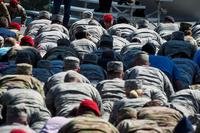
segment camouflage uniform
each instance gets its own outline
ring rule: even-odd
[[[33,77],[29,75],[7,75],[0,78],[0,91],[4,91],[15,88],[28,89],[32,89],[38,91],[44,98],[44,94],[43,87],[40,81]]]
[[[62,72],[55,74],[49,78],[47,82],[45,83],[44,90],[46,95],[47,93],[50,89],[51,88],[56,85],[62,83],[64,83],[65,76],[68,74],[70,75],[71,74],[76,74],[78,79],[79,77],[82,81],[82,83],[90,83],[90,82],[87,78],[80,74],[72,70],[67,71],[63,72]]]
[[[166,107],[156,106],[154,107],[145,107],[139,110],[137,114],[137,118],[140,119],[152,120],[156,122],[157,122],[158,126],[161,128],[164,133],[173,133],[173,130],[180,120],[182,119],[183,115],[178,111],[174,109],[173,109]]]
[[[160,90],[169,98],[174,92],[173,86],[172,85],[170,81],[166,75],[160,70],[156,68],[147,66],[136,66],[127,70],[125,74],[125,79],[138,79],[142,80],[142,88],[146,89],[144,88],[148,87],[147,88],[150,86],[155,87]]]
[[[97,43],[100,39],[100,38],[106,30],[95,20],[90,18],[86,18],[88,19],[82,19],[72,24],[69,30],[69,34],[70,38],[71,41],[75,40],[75,34],[78,32],[83,31],[87,31],[91,36],[90,35],[89,40],[93,41],[96,45]]]
[[[150,41],[151,42],[155,42],[157,48],[159,49],[159,48],[163,43],[163,41],[159,34],[152,30],[145,28],[141,28],[143,29],[138,29],[136,32],[131,35],[130,36],[130,41],[129,39],[130,43],[133,38],[137,38],[141,39],[142,43],[140,44],[145,44]]]
[[[58,133],[68,133],[66,132],[72,133],[76,133],[78,131],[80,133],[87,133],[85,132],[90,133],[119,133],[117,129],[111,124],[108,122],[104,121],[104,120],[97,117],[89,117],[81,116],[79,117],[78,117],[74,119],[70,122],[61,128]]]
[[[167,40],[170,40],[171,38],[172,33],[179,30],[179,26],[175,23],[161,23],[155,30],[161,37]]]
[[[158,122],[156,122],[152,120],[134,120],[128,119],[126,120],[125,120],[121,122],[117,125],[117,129],[118,129],[120,133],[130,133],[128,132],[135,133],[147,133],[145,132],[152,133],[163,133],[161,129],[159,127],[157,123]]]
[[[128,39],[129,36],[137,31],[137,29],[133,26],[132,25],[123,23],[124,24],[116,24],[111,27],[107,30],[109,34],[118,36],[123,38]]]
[[[189,117],[192,121],[193,123],[198,122],[194,119],[196,114],[199,114],[200,106],[200,99],[198,98],[200,98],[199,94],[200,96],[200,92],[199,90],[195,90],[185,89],[186,90],[182,90],[175,93],[175,94],[171,96],[169,100],[170,100],[170,104],[171,108],[175,109],[181,112],[184,116]]]
[[[97,87],[96,87],[100,94],[102,99],[103,106],[105,113],[103,117],[105,117],[107,119],[106,117],[110,118],[109,117],[110,112],[111,113],[114,102],[119,101],[117,100],[121,100],[121,99],[126,97],[124,89],[124,81],[122,79],[116,78],[114,79],[109,80],[105,80],[101,81],[98,85],[97,83]],[[106,114],[107,113],[109,114]]]
[[[82,59],[85,54],[88,54],[93,52],[97,50],[96,44],[95,44],[91,41],[87,39],[84,38],[84,39],[75,40],[71,42],[71,47],[76,50],[79,55],[79,59],[80,58]]]
[[[53,116],[62,116],[69,117],[70,111],[72,111],[74,108],[79,106],[80,102],[84,99],[91,99],[95,101],[98,105],[101,110],[102,108],[102,103],[101,98],[98,92],[95,88],[88,84],[84,83],[61,83],[51,88],[48,92],[46,96],[46,102],[48,109],[52,112]]]
[[[179,75],[179,80],[182,82],[180,90],[181,89],[186,89],[190,86],[189,85],[200,83],[200,69],[198,65],[193,61],[189,59],[185,58],[174,58],[173,61],[175,63],[180,74]]]
[[[46,107],[44,100],[41,95],[37,92],[33,90],[21,89],[12,89],[10,90],[9,90],[1,96],[0,103],[6,108],[11,107],[15,107],[24,108],[26,111],[28,116],[29,122],[30,127],[36,131],[37,132],[39,132],[44,125],[47,120],[51,117],[50,113]],[[13,114],[11,114],[7,113],[7,119],[13,119],[8,117],[12,117]]]
[[[37,35],[39,30],[43,27],[47,25],[50,25],[51,21],[47,19],[38,19],[40,20],[35,20],[30,23],[26,29],[24,34],[33,37],[31,38],[35,38]]]
[[[47,51],[48,51],[53,48],[56,47],[57,47],[57,41],[60,39],[69,39],[69,35],[68,31],[64,26],[57,24],[50,24],[52,25],[45,26],[39,31],[37,37],[35,38],[35,42],[37,46],[37,48],[43,56]]]
[[[129,41],[128,41],[125,39],[121,37],[115,36],[113,34],[113,49],[116,53],[120,54],[122,48],[130,44]]]
[[[193,35],[192,35],[197,42],[198,47],[200,44],[200,24],[198,23],[194,25],[192,29],[192,31]]]

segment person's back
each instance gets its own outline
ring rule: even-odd
[[[156,68],[147,66],[136,66],[127,70],[125,74],[125,79],[139,79],[143,80],[142,86],[143,85],[144,87],[148,87],[150,86],[155,87],[167,94],[167,98],[168,97],[175,92],[172,85],[170,81],[166,75],[160,70]]]
[[[193,61],[189,59],[185,58],[174,58],[172,61],[176,64],[177,68],[178,69],[180,74],[179,78],[182,83],[182,88],[180,89],[186,89],[190,86],[189,85],[200,83],[200,69],[198,65]]]
[[[37,131],[37,132],[41,130],[41,129],[45,123],[45,121],[49,119],[50,117],[50,113],[46,107],[43,97],[37,92],[35,90],[21,89],[14,88],[10,90],[9,90],[1,96],[1,103],[6,109],[7,107],[6,119],[8,123],[14,119],[12,116],[13,116],[13,112],[12,108],[16,108],[22,111],[25,109],[26,109],[27,116],[29,121],[28,120],[28,125],[33,129]],[[11,110],[8,110],[9,109]],[[36,116],[38,117],[35,117]]]
[[[170,40],[171,38],[172,33],[179,30],[179,26],[175,23],[162,23],[156,28],[156,32],[163,38],[167,40]]]
[[[163,44],[160,48],[158,52],[158,55],[160,55],[172,57],[176,54],[182,52],[186,53],[189,58],[192,58],[197,49],[197,47],[192,45],[189,43],[185,41],[184,40],[184,33],[179,31],[172,33],[172,40],[169,41]]]
[[[129,36],[137,31],[137,29],[133,26],[129,24],[121,23],[123,24],[116,24],[109,28],[108,31],[109,34],[114,35],[125,38],[128,38]]]
[[[66,82],[65,81],[65,77],[67,74],[70,75],[76,75],[76,77],[80,78],[82,83],[90,83],[90,81],[84,76],[72,70],[67,71],[61,72],[60,72],[56,74],[55,74],[49,78],[45,84],[44,88],[45,94],[51,89],[49,88],[51,88],[55,85],[62,83]]]
[[[74,82],[70,83],[65,83],[59,84],[55,86],[50,89],[46,96],[46,103],[48,108],[52,113],[53,117],[54,115],[65,116],[69,116],[71,110],[72,111],[75,107],[79,107],[78,106],[83,99],[92,99],[97,102],[98,105],[101,109],[102,107],[101,98],[98,92],[95,88],[88,84],[84,83],[79,83]]]
[[[27,28],[25,32],[25,35],[31,36],[31,37],[35,38],[38,33],[38,32],[42,27],[50,24],[52,22],[50,20],[46,19],[37,19],[39,20],[35,20],[30,23]]]
[[[83,57],[85,54],[89,54],[97,50],[97,48],[96,44],[89,40],[90,39],[83,38],[82,39],[78,39],[71,42],[71,46],[76,52],[77,50],[77,52],[79,55],[79,57]]]
[[[200,93],[199,90],[196,90],[186,89],[175,93],[175,94],[171,96],[169,100],[170,102],[170,107],[175,109],[179,111],[185,116],[190,118],[190,120],[194,120],[196,114],[199,114],[200,107],[199,105],[200,101],[199,97]],[[191,121],[194,123],[196,123],[196,121]]]
[[[77,117],[61,128],[58,133],[64,133],[68,132],[73,133],[77,133],[77,130],[80,133],[86,133],[84,132],[94,133],[92,132],[99,133],[118,133],[118,130],[111,124],[100,118],[96,117],[90,117],[92,118],[88,117],[80,116],[78,117]]]
[[[16,74],[14,75],[8,75],[1,77],[0,82],[0,87],[2,91],[4,90],[8,90],[14,88],[15,88],[32,89],[38,91],[43,97],[44,95],[43,87],[41,83],[38,79],[37,79],[29,75],[20,75]]]

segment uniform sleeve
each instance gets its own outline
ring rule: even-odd
[[[164,88],[164,90],[168,98],[173,94],[175,93],[174,90],[174,89],[171,82],[167,76],[162,72],[161,72],[163,76]]]
[[[168,99],[166,95],[161,91],[158,89],[152,89],[150,90],[151,96],[152,101],[153,100],[157,100],[162,101],[162,102],[165,106],[168,102]]]

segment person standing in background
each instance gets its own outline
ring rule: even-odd
[[[0,17],[4,16],[5,17],[7,18],[9,23],[11,22],[11,20],[9,12],[3,0],[0,0]]]
[[[53,5],[52,14],[59,14],[60,10],[60,7],[63,1],[64,7],[64,13],[63,24],[67,29],[70,17],[70,9],[72,1],[73,0],[53,0]]]
[[[20,0],[10,0],[10,3],[6,3],[6,6],[10,14],[11,20],[11,21],[17,17],[20,16],[21,18],[21,24],[24,25],[27,17],[26,15],[26,11],[25,10],[20,4]]]

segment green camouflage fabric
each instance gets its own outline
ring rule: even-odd
[[[173,128],[175,128],[175,127],[181,119],[183,116],[180,112],[174,109],[169,108],[165,107],[155,106],[157,107],[149,107],[141,108],[138,112],[138,119],[144,119],[156,121],[163,131],[164,133],[168,133],[170,131],[172,133],[173,133]]]
[[[28,89],[12,89],[10,90],[9,90],[1,96],[0,100],[0,104],[2,104],[4,108],[14,108],[18,107],[19,109],[19,110],[24,108],[25,109],[28,116],[29,121],[28,122],[30,123],[28,123],[31,128],[37,132],[39,132],[44,125],[47,120],[52,116],[46,107],[45,102],[43,98],[37,91]],[[3,114],[6,115],[7,119],[11,119],[13,118],[8,118],[13,116],[13,114],[6,113],[7,114]],[[13,111],[9,112],[11,113]]]
[[[143,107],[146,103],[151,101],[151,99],[147,97],[140,97],[138,98],[133,98],[131,99],[125,98],[115,102],[113,106],[113,107],[112,111],[110,115],[109,122],[110,122],[114,125],[116,126],[120,121],[119,121],[121,116],[119,116],[120,110],[124,109],[125,108],[133,108],[137,110]]]
[[[89,118],[90,117],[85,117],[79,116],[81,117],[78,117],[74,119],[70,122],[60,129],[58,133],[119,133],[117,129],[112,125],[108,122],[107,122],[104,120],[97,117]]]
[[[125,120],[119,123],[117,127],[117,129],[118,129],[120,133],[163,133],[163,132],[159,126],[158,125],[156,121],[150,120],[136,120],[129,119]]]
[[[43,87],[40,81],[33,77],[29,75],[7,75],[0,78],[0,92],[4,90],[4,91],[7,90],[15,88],[28,89],[36,90],[37,91],[44,97],[44,94]]]

